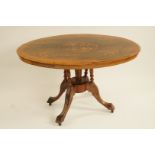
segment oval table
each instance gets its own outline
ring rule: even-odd
[[[124,38],[104,35],[86,34],[72,34],[68,35],[60,35],[44,38],[39,39],[31,41],[22,45],[17,49],[17,53],[21,60],[29,64],[45,67],[59,69],[64,69],[64,78],[60,86],[60,91],[57,96],[49,98],[47,102],[50,105],[55,101],[66,91],[66,95],[65,102],[62,112],[57,116],[56,121],[59,125],[63,122],[68,111],[70,107],[73,97],[76,93],[80,93],[86,91],[90,91],[99,103],[100,103],[113,113],[114,111],[114,105],[103,100],[100,96],[99,91],[94,81],[94,77],[93,70],[94,68],[105,67],[119,64],[127,62],[133,59],[139,54],[140,48],[136,43],[130,40]],[[70,69],[75,69],[75,77],[71,77]]]

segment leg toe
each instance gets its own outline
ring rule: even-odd
[[[55,100],[55,98],[53,97],[49,97],[48,101],[47,99],[47,104],[48,102],[51,107],[52,104]]]
[[[115,108],[113,104],[112,103],[108,103],[105,105],[107,109],[111,110],[112,114],[114,112]]]
[[[59,115],[58,117],[57,115],[56,122],[56,123],[60,124],[58,125],[61,126],[61,124],[64,120],[64,116],[63,115]]]

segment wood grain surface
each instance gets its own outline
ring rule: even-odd
[[[17,49],[17,53],[22,60],[27,63],[34,65],[52,68],[65,69],[75,69],[94,68],[103,67],[120,64],[131,60],[137,56],[141,48],[134,42],[124,38],[104,35],[86,34],[71,34],[69,35],[60,35],[51,37],[43,38],[28,42],[22,45]]]

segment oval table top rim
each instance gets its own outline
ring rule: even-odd
[[[44,37],[37,39],[32,40],[23,44],[19,47],[17,49],[17,53],[21,60],[27,63],[38,66],[46,67],[50,68],[63,69],[76,69],[91,68],[95,68],[111,66],[127,62],[135,58],[138,54],[140,50],[140,46],[135,42],[126,38],[115,36],[108,35],[96,34],[87,34],[85,33],[81,34],[77,33],[79,34],[68,34],[58,35],[54,36]],[[56,61],[48,62],[50,61],[45,61],[45,58],[42,62],[41,59],[39,62],[32,59],[32,55],[29,59],[28,56],[27,56],[26,60],[25,57],[20,54],[20,51],[22,47],[32,42],[44,39],[47,39],[52,37],[69,36],[74,36],[74,35],[78,36],[83,35],[98,36],[113,37],[123,39],[131,42],[137,46],[139,48],[136,54],[132,54],[127,56],[122,59],[120,59],[108,62],[109,61],[100,60],[96,61],[96,60],[77,60],[72,61],[72,64],[67,60],[60,60],[62,59]],[[62,61],[63,61],[63,65],[62,62]],[[92,64],[93,63],[95,64]]]
[[[122,61],[117,60],[119,61],[108,62],[110,63],[106,62],[106,63],[103,62],[99,64],[100,63],[95,64],[91,65],[93,64],[88,64],[88,63],[84,65],[66,65],[54,64],[42,63],[25,59],[19,56],[19,57],[23,62],[33,65],[43,67],[57,69],[87,69],[96,68],[107,67],[116,65],[120,64],[125,63],[134,59],[139,55],[137,54],[135,55],[134,55],[130,57],[120,60]]]

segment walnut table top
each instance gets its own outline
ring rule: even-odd
[[[140,47],[134,42],[124,38],[104,35],[86,34],[73,34],[71,35],[61,35],[50,37],[38,39],[24,44],[20,46],[17,50],[18,55],[23,61],[34,65],[52,68],[65,69],[85,69],[102,67],[114,65],[126,62],[136,57],[140,51]]]

